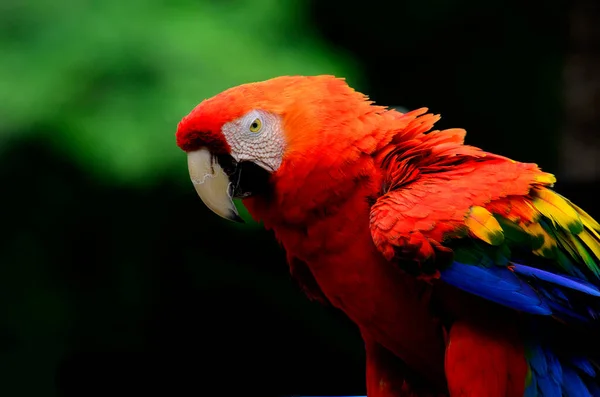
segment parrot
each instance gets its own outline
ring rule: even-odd
[[[233,200],[239,199],[253,219],[270,231],[285,251],[291,276],[310,299],[340,309],[357,327],[364,342],[366,362],[365,384],[368,397],[416,396],[569,397],[600,396],[600,351],[595,347],[600,315],[600,224],[581,208],[555,191],[556,177],[532,163],[519,162],[465,143],[466,130],[458,128],[435,129],[440,116],[423,107],[405,112],[378,104],[350,86],[345,79],[331,75],[289,75],[232,87],[202,101],[178,122],[175,136],[177,146],[186,154],[189,176],[197,195],[208,209],[229,221],[244,222]]]

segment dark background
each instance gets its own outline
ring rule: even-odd
[[[0,396],[131,396],[157,392],[167,395],[341,395],[364,394],[364,354],[357,329],[337,311],[307,300],[289,275],[284,253],[271,235],[252,222],[242,227],[223,221],[204,208],[188,180],[185,157],[173,142],[176,124],[196,103],[230,86],[284,74],[338,74],[379,103],[411,109],[426,106],[443,117],[439,127],[466,127],[468,142],[519,160],[535,162],[561,177],[556,189],[596,216],[600,216],[596,200],[597,174],[564,162],[564,137],[584,137],[592,148],[599,133],[597,118],[578,123],[577,114],[588,114],[600,97],[597,88],[592,99],[573,92],[565,69],[574,62],[585,64],[598,55],[575,40],[592,33],[572,34],[581,21],[571,19],[577,2],[407,0],[356,2],[332,1],[135,1],[125,6],[116,0],[78,5],[40,0],[29,5],[9,1],[0,6],[1,93],[0,100]],[[593,87],[599,76],[588,70],[583,80]],[[596,9],[591,2],[583,17],[592,18]]]

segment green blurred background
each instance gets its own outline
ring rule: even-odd
[[[290,277],[283,252],[271,235],[252,222],[239,226],[221,220],[204,208],[189,182],[185,156],[175,145],[174,134],[178,121],[200,101],[233,85],[288,74],[337,74],[381,104],[411,108],[426,106],[443,116],[440,127],[467,127],[469,143],[557,171],[563,113],[561,76],[564,65],[567,9],[563,2],[405,0],[357,2],[327,1],[226,0],[28,1],[4,0],[0,5],[0,184],[2,188],[0,242],[0,396],[133,396],[156,392],[165,395],[209,395],[207,389],[219,390],[218,396],[252,391],[263,395],[364,393],[363,345],[355,327],[335,310],[308,301]],[[587,185],[566,183],[558,187],[595,215]]]

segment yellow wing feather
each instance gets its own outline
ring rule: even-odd
[[[581,232],[578,236],[582,241],[592,252],[595,256],[596,258],[600,258],[600,242],[591,235],[588,231]]]
[[[532,223],[520,225],[523,230],[536,239],[543,238],[543,243],[538,249],[534,250],[535,254],[546,257],[552,257],[557,247],[563,249],[565,254],[577,261],[584,264],[593,273],[600,278],[600,224],[582,209],[552,190],[545,188],[533,188],[531,194],[533,199],[531,205],[539,214]],[[543,218],[547,218],[551,224],[543,225]]]
[[[535,179],[536,182],[541,184],[546,185],[551,187],[556,182],[556,178],[553,174],[547,173],[543,172],[545,173],[540,173]]]
[[[543,257],[552,258],[554,254],[554,250],[557,246],[557,242],[539,223],[535,222],[536,223],[524,224],[520,224],[521,228],[531,236],[542,241],[541,246],[533,251],[535,254]]]
[[[600,224],[582,209],[576,205],[572,203],[570,203],[577,212],[583,224],[595,237],[595,238],[600,240]]]
[[[503,230],[496,218],[486,209],[480,206],[472,206],[465,220],[465,223],[471,233],[480,239],[492,245],[499,245],[503,243],[504,239]]]
[[[553,191],[549,189],[544,188],[542,189],[533,189],[532,192],[533,199],[532,204],[539,212],[554,223],[576,235],[583,231],[583,225],[578,213],[569,201]]]

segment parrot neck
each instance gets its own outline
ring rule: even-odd
[[[299,179],[293,177],[293,183],[279,186],[289,186],[291,190],[274,190],[270,196],[253,196],[243,200],[244,204],[254,219],[263,222],[265,228],[272,230],[289,255],[308,261],[317,256],[343,250],[359,231],[368,231],[370,206],[376,198],[381,185],[381,177],[371,156],[364,155],[354,162],[332,167],[329,171],[320,169],[319,177]]]

